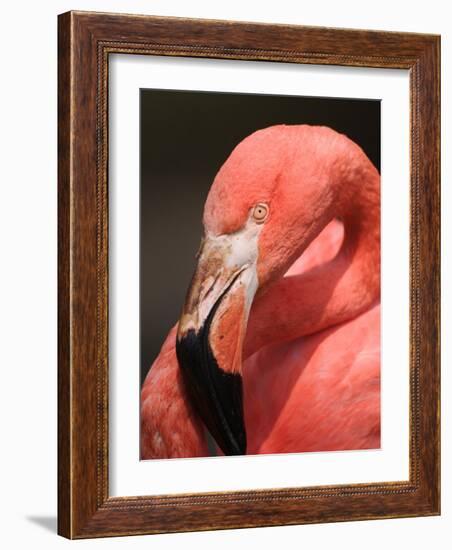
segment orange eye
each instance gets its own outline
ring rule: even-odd
[[[269,209],[267,204],[261,203],[259,203],[254,207],[252,215],[254,220],[258,223],[263,223],[267,217],[269,212]]]

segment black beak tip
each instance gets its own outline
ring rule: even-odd
[[[246,454],[247,442],[246,432],[244,423],[242,378],[240,374],[225,372],[219,367],[208,342],[208,327],[202,327],[198,333],[191,329],[176,341],[176,353],[183,377],[184,383],[193,406],[225,455],[229,456]]]
[[[245,455],[247,446],[246,436],[246,432],[243,430],[239,430],[239,432],[235,433],[232,438],[230,438],[228,442],[227,449],[222,449],[226,456],[236,456]]]

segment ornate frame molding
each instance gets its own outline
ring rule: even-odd
[[[82,12],[69,12],[59,16],[59,159],[58,163],[59,227],[59,364],[58,381],[59,415],[58,531],[62,536],[74,538],[245,527],[439,514],[439,314],[440,269],[439,262],[440,155],[439,136],[439,37],[430,35],[229,22]],[[408,69],[410,74],[411,138],[410,307],[410,481],[367,484],[144,497],[108,497],[108,64],[109,54],[128,54],[181,56]]]

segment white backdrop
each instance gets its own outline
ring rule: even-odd
[[[451,342],[445,337],[452,330],[451,317],[452,297],[447,283],[452,277],[452,193],[451,186],[443,186],[443,394],[443,513],[441,517],[199,533],[88,541],[73,544],[55,535],[56,513],[56,79],[56,14],[71,9],[126,12],[210,18],[438,33],[442,33],[443,129],[443,182],[450,181],[452,163],[445,153],[451,150],[451,108],[448,102],[452,69],[452,22],[447,10],[447,2],[432,0],[427,4],[414,0],[409,3],[380,0],[379,4],[348,0],[301,3],[289,0],[250,2],[231,0],[219,3],[198,0],[120,1],[52,1],[44,3],[10,2],[2,8],[2,80],[0,90],[1,174],[0,227],[2,259],[0,272],[1,372],[0,399],[1,425],[0,483],[2,530],[2,547],[17,548],[30,544],[48,549],[83,543],[83,548],[100,548],[106,545],[140,548],[171,548],[176,545],[192,548],[266,546],[302,546],[378,549],[402,544],[413,549],[446,548],[450,545],[452,526],[451,424],[452,418],[449,395],[452,390],[452,376],[448,366],[452,361]]]

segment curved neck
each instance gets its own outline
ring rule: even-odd
[[[379,191],[380,179],[377,171],[363,153],[362,165],[358,171],[349,170],[334,186],[338,191],[345,186],[348,192],[346,197],[340,196],[333,202],[334,206],[325,218],[324,226],[335,217],[341,219],[344,225],[344,241],[336,257],[328,262],[299,275],[284,277],[272,282],[257,295],[251,310],[243,354],[244,360],[265,345],[311,334],[353,318],[367,309],[379,300],[380,294],[380,195]]]

